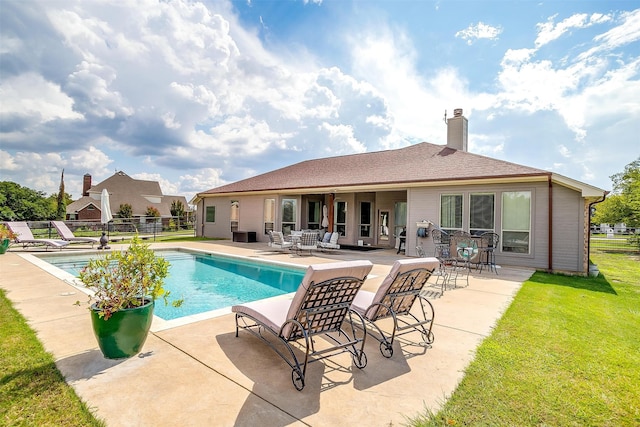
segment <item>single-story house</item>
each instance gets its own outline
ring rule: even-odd
[[[185,213],[190,214],[192,210],[184,196],[163,195],[160,185],[157,181],[141,180],[132,178],[122,171],[117,172],[97,185],[92,185],[92,178],[90,174],[85,174],[83,178],[83,192],[82,197],[66,206],[67,220],[101,220],[101,196],[103,188],[108,190],[112,216],[115,218],[121,204],[131,204],[133,217],[144,217],[149,206],[156,208],[163,219],[171,217],[171,206],[173,201],[179,201],[183,204]]]
[[[233,230],[256,231],[258,241],[267,242],[269,230],[283,231],[286,235],[292,230],[325,228],[342,233],[339,244],[393,247],[398,244],[395,237],[406,227],[406,256],[415,256],[420,245],[429,256],[436,250],[429,231],[436,227],[452,232],[462,230],[475,234],[490,231],[501,236],[495,258],[498,264],[530,267],[543,270],[588,274],[590,206],[606,198],[607,191],[554,173],[467,152],[468,122],[458,108],[447,122],[447,146],[423,142],[398,149],[310,160],[199,193],[191,201],[197,206],[196,235],[231,239]]]

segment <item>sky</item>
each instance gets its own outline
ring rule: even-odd
[[[269,0],[211,1],[161,0],[117,1],[0,0],[0,178],[49,194],[57,193],[63,168],[65,189],[75,199],[81,196],[83,174],[91,174],[95,185],[120,170],[134,178],[159,181],[164,194],[185,195],[189,201],[196,193],[310,159],[399,148],[424,141],[446,145],[445,115],[460,107],[469,121],[469,152],[554,172],[609,191],[612,176],[640,156],[640,1]]]

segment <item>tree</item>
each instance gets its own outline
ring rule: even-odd
[[[183,203],[179,200],[173,200],[171,204],[171,206],[170,211],[172,216],[175,216],[179,218],[182,218],[184,214],[184,207]]]
[[[116,216],[119,218],[132,218],[133,214],[132,211],[132,207],[129,203],[124,203],[119,206],[119,210],[117,211]]]
[[[148,217],[153,217],[155,218],[160,217],[160,213],[157,208],[156,208],[152,206],[148,206],[145,212],[145,216]]]
[[[170,211],[172,216],[177,217],[177,224],[176,229],[180,229],[180,222],[184,215],[184,207],[183,203],[179,200],[173,200],[171,204],[171,206]]]
[[[57,194],[56,219],[62,220],[66,219],[66,205],[65,201],[64,172],[64,168],[61,174],[61,178],[58,195]]]
[[[602,223],[607,223],[611,224],[620,223],[625,223],[627,227],[636,228],[640,227],[640,157],[626,166],[623,172],[611,176],[613,184],[613,192],[605,201],[599,204],[595,205],[596,209],[592,222],[597,224]]]
[[[55,219],[56,212],[47,199],[44,192],[33,190],[10,181],[2,181],[0,184],[0,220],[5,221],[27,221],[50,220]]]

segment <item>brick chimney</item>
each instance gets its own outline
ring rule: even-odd
[[[89,194],[89,189],[91,188],[92,184],[92,179],[91,175],[87,173],[87,174],[84,175],[83,180],[83,188],[82,195],[84,196],[88,196]]]
[[[454,109],[454,117],[447,119],[447,147],[452,148],[457,150],[468,151],[468,120],[462,115],[464,111],[460,108]]]

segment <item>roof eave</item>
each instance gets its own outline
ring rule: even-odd
[[[257,190],[237,191],[214,193],[197,193],[190,203],[196,204],[201,200],[206,198],[221,197],[244,196],[276,193],[285,195],[289,194],[312,193],[338,193],[361,192],[386,191],[400,190],[408,188],[426,187],[487,184],[506,183],[540,182],[548,179],[548,173],[541,174],[518,175],[472,178],[462,178],[443,180],[423,180],[367,184],[338,185],[317,187],[304,187],[272,189]]]

